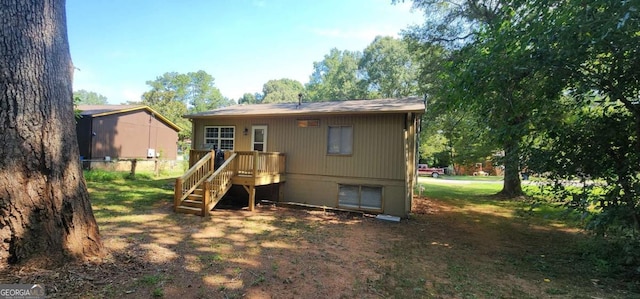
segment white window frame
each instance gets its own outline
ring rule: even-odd
[[[204,146],[209,148],[207,149],[217,149],[228,150],[233,151],[235,147],[235,138],[236,134],[235,126],[205,126],[203,135],[204,139]],[[217,129],[218,131],[217,137],[207,137],[208,129]],[[222,129],[231,129],[232,137],[222,137]],[[221,144],[223,140],[226,141],[231,141],[232,145],[230,149],[227,147],[221,148]]]
[[[349,125],[329,125],[327,131],[327,154],[330,155],[345,155],[345,156],[353,154],[353,135],[354,133],[353,126]],[[338,131],[339,136],[332,135],[332,132]],[[345,136],[346,130],[350,130],[349,136]]]

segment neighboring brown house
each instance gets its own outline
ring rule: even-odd
[[[158,158],[166,160],[176,160],[179,127],[149,107],[141,105],[80,105],[76,108],[81,111],[81,118],[77,120],[76,128],[81,158],[85,160],[126,159],[145,159]]]
[[[279,200],[322,206],[408,217],[416,181],[417,148],[421,116],[426,108],[422,98],[411,98],[328,102],[237,105],[185,116],[193,122],[192,151],[216,148],[243,154],[248,151],[273,152],[285,154],[284,174],[280,177]],[[254,167],[259,167],[262,162],[257,161]],[[240,182],[240,179],[234,179],[232,183]],[[182,191],[189,192],[185,186]]]

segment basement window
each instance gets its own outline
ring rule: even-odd
[[[352,209],[373,210],[382,211],[382,186],[341,185],[340,183],[339,188],[339,207]]]

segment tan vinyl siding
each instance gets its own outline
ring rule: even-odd
[[[416,148],[419,123],[418,119],[424,111],[424,102],[418,98],[357,101],[294,104],[290,103],[232,106],[188,116],[193,122],[193,148],[202,149],[205,126],[233,126],[235,130],[234,150],[239,151],[250,151],[252,126],[262,125],[267,126],[267,152],[283,152],[286,156],[286,181],[280,187],[282,200],[331,207],[339,207],[339,185],[380,187],[382,191],[382,209],[368,212],[408,217],[410,209],[415,178]],[[350,126],[352,135],[351,154],[328,154],[329,126]],[[339,131],[341,137],[333,140],[340,146],[333,147],[333,152],[348,152],[349,147],[343,147],[343,131]],[[302,124],[320,124],[317,126],[297,126],[300,120]]]
[[[381,186],[383,191],[382,198],[383,207],[382,211],[386,214],[397,215],[405,217],[408,215],[404,203],[405,185],[403,180],[386,180],[338,177],[333,177],[310,175],[296,175],[288,174],[284,190],[284,200],[304,203],[321,206],[338,207],[338,184],[352,185]]]
[[[244,119],[231,118],[221,119],[197,119],[194,148],[201,148],[203,143],[205,126],[234,126],[236,130],[235,150],[239,151],[250,150],[251,144],[251,125],[266,125],[268,129],[267,151],[274,152],[284,152],[287,156],[287,173],[296,174],[307,174],[327,176],[390,179],[404,180],[405,176],[403,131],[404,127],[404,114],[380,114],[378,115],[350,115],[330,117],[310,117],[306,119],[317,119],[321,122],[319,127],[297,127],[297,120],[302,118],[266,118]],[[328,127],[336,125],[353,126],[353,155],[327,155]],[[244,127],[250,131],[247,135],[243,135]]]

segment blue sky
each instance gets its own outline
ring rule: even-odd
[[[147,0],[67,0],[67,22],[71,54],[76,70],[74,76],[74,90],[84,89],[104,95],[113,104],[139,100],[142,93],[150,89],[145,83],[167,72],[175,71],[182,73],[203,70],[215,77],[215,84],[225,96],[236,100],[245,93],[260,92],[264,83],[272,79],[290,78],[306,84],[313,70],[313,62],[322,60],[331,48],[362,51],[378,35],[398,36],[399,32],[410,25],[422,23],[423,17],[419,11],[412,12],[409,3],[393,6],[390,0],[212,0],[185,0],[181,1]]]

